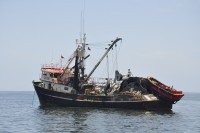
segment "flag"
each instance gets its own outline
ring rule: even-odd
[[[63,59],[65,57],[61,55],[61,59]]]

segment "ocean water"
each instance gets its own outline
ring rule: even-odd
[[[81,133],[122,133],[137,132],[141,133],[145,132],[150,133],[171,133],[169,132],[178,133],[200,133],[200,93],[186,93],[184,97],[178,103],[174,105],[172,111],[139,111],[120,109],[106,109],[84,108],[72,108],[50,107],[45,107],[47,108],[40,107],[36,93],[34,97],[34,92],[0,92],[0,133],[41,133],[45,132],[52,133],[64,132]]]

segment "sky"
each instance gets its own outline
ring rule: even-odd
[[[86,71],[90,72],[96,62],[102,55],[105,51],[104,49],[110,42],[118,37],[122,38],[122,42],[118,42],[117,46],[117,56],[115,50],[112,50],[108,57],[109,62],[109,71],[111,78],[115,69],[118,68],[121,73],[126,74],[130,68],[134,76],[145,77],[152,76],[164,83],[177,89],[186,92],[200,92],[200,8],[200,0],[132,0],[84,0],[47,0],[0,0],[0,53],[1,63],[0,67],[1,73],[0,78],[1,84],[0,91],[33,91],[32,80],[39,80],[41,65],[54,62],[60,62],[61,55],[68,59],[76,47],[75,40],[79,38],[81,31],[81,15],[84,11],[84,28],[87,38],[87,42],[92,49],[86,53],[91,55],[86,63]],[[106,75],[107,69],[105,69],[106,59],[93,75],[97,77],[104,75],[102,73]],[[114,58],[117,58],[117,62],[113,63]]]

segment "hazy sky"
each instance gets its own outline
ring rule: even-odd
[[[91,58],[87,65],[87,73],[91,70],[95,62],[104,52],[103,48],[109,41],[113,40],[117,37],[123,38],[122,43],[118,43],[120,50],[118,57],[118,67],[120,71],[126,74],[129,67],[134,75],[143,77],[152,76],[158,79],[168,85],[172,85],[177,89],[186,92],[200,92],[200,7],[200,0],[106,0],[85,0],[85,31],[87,35],[87,41],[91,46]],[[75,39],[79,38],[80,32],[81,11],[83,11],[84,0],[0,0],[0,54],[1,62],[0,69],[1,73],[0,78],[1,84],[0,91],[33,91],[32,80],[38,80],[40,75],[40,68],[43,63],[59,62],[61,54],[67,58],[71,55],[76,46]],[[99,69],[93,76],[99,76],[102,72],[107,70]],[[115,53],[111,52],[109,59],[113,58]],[[99,52],[93,52],[97,50],[99,45]],[[110,63],[110,71],[112,68],[112,63]]]

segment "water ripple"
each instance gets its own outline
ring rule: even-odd
[[[193,100],[191,95],[174,105],[173,111],[169,111],[165,112],[161,111],[138,111],[119,109],[106,109],[84,108],[72,108],[50,107],[40,107],[36,96],[32,107],[32,100],[33,92],[0,92],[0,133],[11,133],[16,132],[25,133],[29,132],[34,133],[42,133],[49,132],[47,133],[70,132],[75,133],[79,132],[84,133],[93,132],[100,133],[104,132],[109,133],[145,132],[161,132],[166,133],[170,132],[183,133],[189,133],[193,132],[196,133],[200,132],[200,125],[199,127],[200,119],[200,101],[195,96],[200,96],[195,94]]]

